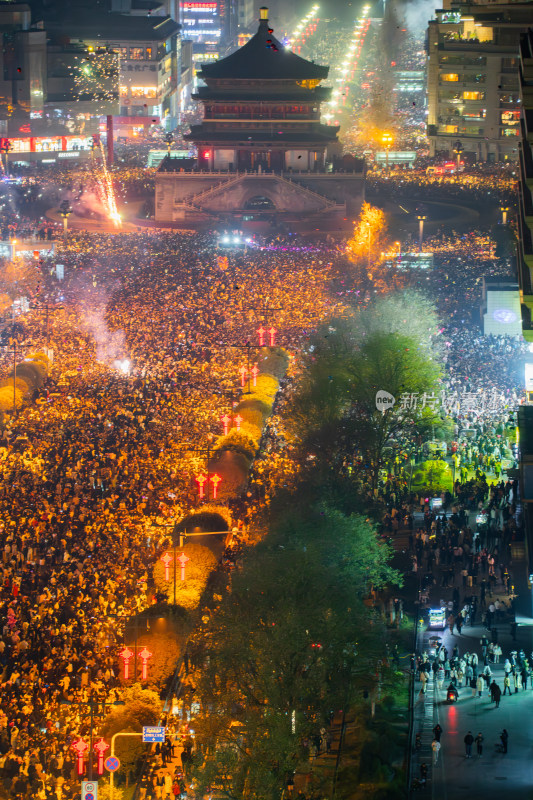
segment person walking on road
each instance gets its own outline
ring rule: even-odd
[[[503,695],[505,696],[507,690],[509,693],[510,696],[511,694],[511,690],[510,686],[511,686],[510,673],[506,673],[504,679],[504,688]]]
[[[432,742],[433,762],[434,765],[437,765],[441,746],[440,741],[435,738]]]
[[[474,738],[471,732],[469,730],[464,738],[465,748],[465,758],[472,758],[472,746],[474,742]]]
[[[495,702],[496,708],[499,708],[501,696],[501,690],[497,683],[493,680],[490,686],[491,697],[491,701]]]
[[[479,732],[475,738],[475,741],[477,749],[477,756],[481,756],[483,752],[483,744],[484,738],[481,732]]]
[[[440,724],[437,723],[433,728],[434,738],[436,741],[440,742],[441,736],[443,732],[443,730],[440,725]]]
[[[508,749],[508,733],[506,729],[503,729],[502,733],[500,735],[500,739],[502,747],[502,752],[507,755]]]

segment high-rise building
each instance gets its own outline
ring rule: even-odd
[[[518,51],[520,35],[531,23],[533,12],[533,3],[493,4],[486,6],[474,4],[448,4],[445,8],[436,11],[436,20],[430,22],[428,32],[428,133],[431,155],[445,154],[449,157],[459,151],[469,159],[492,162],[518,159],[520,107],[518,91]]]
[[[91,52],[103,47],[119,55],[119,87],[120,95],[119,124],[143,126],[143,120],[153,120],[174,128],[177,120],[178,68],[178,39],[179,25],[169,16],[142,16],[73,8],[60,18],[46,20],[46,27],[52,42],[67,42],[71,45],[82,45]]]
[[[521,104],[522,108],[521,123],[519,221],[518,228],[519,238],[518,259],[519,283],[522,306],[522,325],[524,338],[533,343],[533,35],[531,31],[522,36],[520,47],[520,66],[519,75]],[[533,402],[533,366],[532,364],[531,387],[531,402]]]
[[[21,129],[26,129],[31,120],[43,117],[46,88],[46,32],[32,25],[31,12],[28,5],[16,3],[0,4],[0,33],[2,44],[0,51],[0,124],[3,134],[17,134]]]

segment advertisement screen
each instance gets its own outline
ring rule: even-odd
[[[487,310],[484,316],[484,335],[506,336],[518,336],[522,334],[522,326],[520,300],[518,289],[515,291],[491,290],[489,289],[486,294],[487,302]]]

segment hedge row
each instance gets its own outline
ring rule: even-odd
[[[258,364],[261,371],[257,378],[256,384],[250,394],[243,394],[235,409],[235,414],[242,418],[240,429],[232,428],[227,435],[219,437],[215,445],[215,462],[219,459],[224,451],[242,454],[251,465],[257,451],[263,428],[267,419],[271,414],[273,405],[280,383],[279,379],[286,371],[288,364],[288,356],[283,349],[277,347],[275,351],[261,350]]]
[[[28,402],[35,391],[42,387],[47,376],[49,368],[49,361],[45,353],[36,353],[30,355],[12,369],[6,378],[0,380],[0,412],[7,412],[13,410],[14,401],[18,410],[26,402]],[[15,368],[16,376],[14,381]],[[12,388],[15,383],[15,389]]]

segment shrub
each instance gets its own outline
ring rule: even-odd
[[[279,381],[271,375],[267,374],[260,374],[257,379],[256,387],[254,387],[254,394],[256,395],[268,397],[273,401],[279,388]]]
[[[25,398],[29,397],[31,393],[31,390],[27,382],[24,378],[18,376],[18,371],[17,376],[15,380],[15,384],[16,388],[20,391],[21,395]],[[12,387],[12,380],[11,385]]]
[[[207,532],[220,530],[224,529],[224,524],[229,531],[232,524],[231,512],[224,506],[213,503],[207,503],[195,511],[183,517],[177,525],[178,531],[190,531],[195,527]]]
[[[44,380],[38,367],[33,362],[25,361],[16,365],[16,376],[24,379],[30,388],[31,389],[39,388],[43,384]],[[13,374],[13,370],[11,374],[11,378]]]
[[[270,349],[265,348],[261,350],[258,365],[262,373],[267,373],[281,379],[287,370],[289,362],[289,357],[287,353],[283,348],[279,347],[280,348]]]
[[[176,596],[175,601],[181,606],[190,610],[197,607],[210,574],[216,568],[217,560],[212,551],[207,547],[197,544],[190,544],[186,542],[183,548],[175,552],[178,560],[182,551],[190,559],[185,568],[185,578],[182,582],[180,578],[181,566],[179,561],[176,565]],[[154,567],[154,579],[157,590],[167,593],[170,603],[174,603],[174,565],[171,561],[169,568],[169,581],[165,580],[165,567],[159,558]],[[169,554],[173,557],[173,550],[168,550]]]
[[[243,430],[239,431],[233,427],[226,436],[219,437],[214,449],[215,453],[222,450],[228,450],[243,454],[250,460],[254,459],[257,448],[256,442]]]
[[[41,352],[36,352],[38,353],[33,353],[28,355],[26,360],[38,361],[44,363],[48,370],[49,364],[49,358],[45,353]]]
[[[246,422],[242,422],[240,431],[247,435],[253,440],[256,445],[256,451],[262,434],[262,426],[251,424]]]
[[[26,359],[23,364],[27,363],[37,370],[43,381],[47,377],[48,371],[48,365],[41,360],[35,359]],[[20,367],[17,365],[17,374]]]
[[[245,408],[241,408],[239,412],[244,422],[251,427],[256,427],[260,429],[263,427],[264,421],[264,416],[262,412],[257,408],[253,407],[247,407]]]
[[[11,386],[0,387],[0,411],[4,412],[13,411],[13,389],[11,384]],[[15,389],[15,403],[17,410],[23,405],[23,397],[19,389]]]
[[[261,416],[261,428],[265,420],[271,413],[272,405],[268,400],[264,400],[254,395],[248,395],[237,404],[236,408],[236,412],[241,414],[243,417],[243,411],[249,409],[258,412]]]

